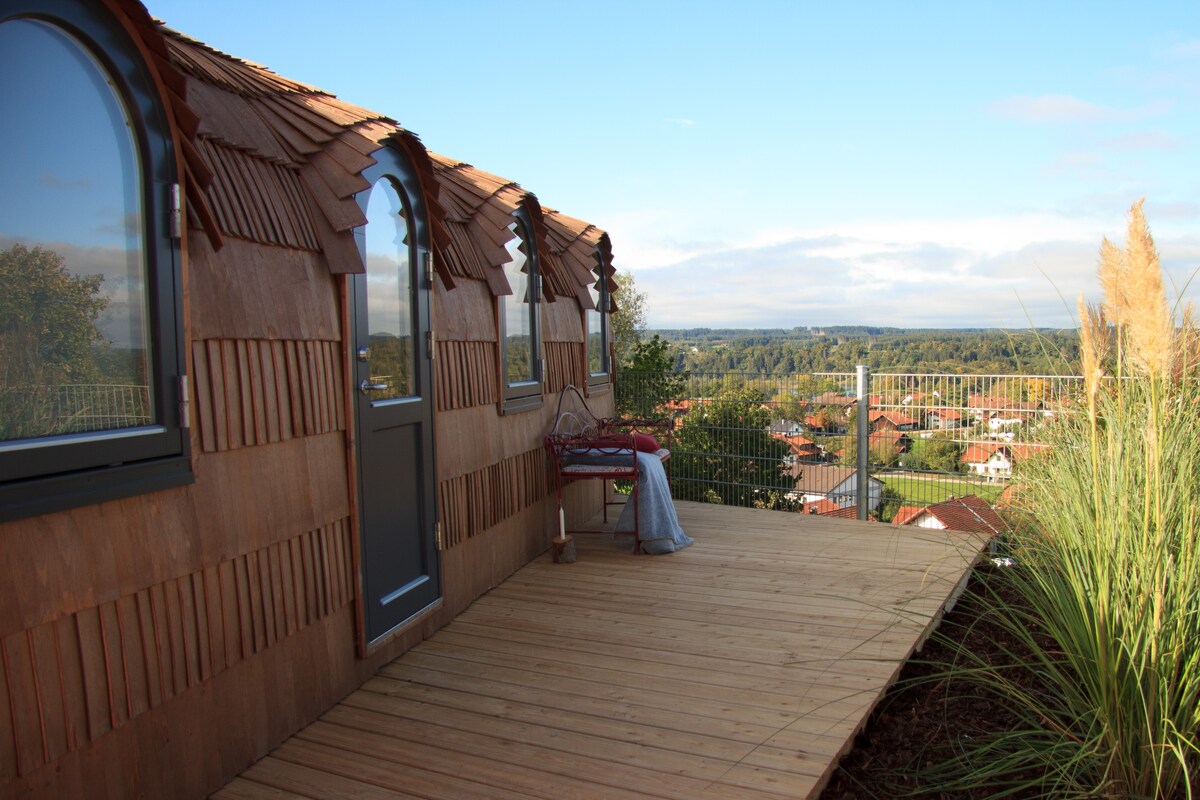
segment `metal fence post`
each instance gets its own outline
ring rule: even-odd
[[[869,368],[865,365],[857,365],[857,429],[855,433],[857,445],[856,452],[857,488],[856,494],[857,512],[857,520],[868,520],[869,504],[869,433],[870,429],[869,388]]]

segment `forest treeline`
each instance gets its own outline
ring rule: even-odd
[[[858,364],[865,364],[873,371],[967,374],[1079,374],[1078,336],[1075,330],[1029,330],[1021,331],[876,328],[859,325],[824,328],[762,329],[680,329],[652,331],[675,346],[675,368],[698,372],[750,372],[762,374],[797,374],[817,372],[852,372]]]

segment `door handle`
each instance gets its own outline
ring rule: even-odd
[[[358,386],[360,392],[365,394],[371,391],[379,391],[389,389],[390,385],[386,383],[370,383],[367,379],[363,379]]]

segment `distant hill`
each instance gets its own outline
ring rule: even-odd
[[[1078,374],[1078,334],[1073,330],[1042,329],[1013,332],[994,329],[913,329],[866,326],[828,326],[760,329],[704,328],[651,330],[677,346],[677,366],[696,372],[740,371],[773,374],[853,371],[858,364],[865,364],[874,371],[973,374]]]

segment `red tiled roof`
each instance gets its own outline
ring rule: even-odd
[[[901,505],[892,521],[892,525],[899,526],[904,525],[926,511],[924,506]]]
[[[988,503],[975,495],[966,495],[960,498],[951,499],[928,506],[923,512],[937,519],[946,530],[966,532],[980,532],[990,534],[999,534],[1008,529],[1007,525]],[[917,514],[902,524],[911,524],[923,514]]]
[[[777,434],[771,434],[773,438],[784,443],[788,446],[792,453],[798,456],[812,456],[821,454],[820,448],[811,440],[801,436],[788,436],[776,433]]]
[[[827,498],[824,498],[819,500],[810,502],[805,505],[805,513],[821,515],[828,515],[839,510],[840,506],[835,502]]]
[[[879,410],[872,412],[869,419],[873,423],[882,418],[897,426],[906,425],[916,425],[919,421],[897,411],[887,411]]]

